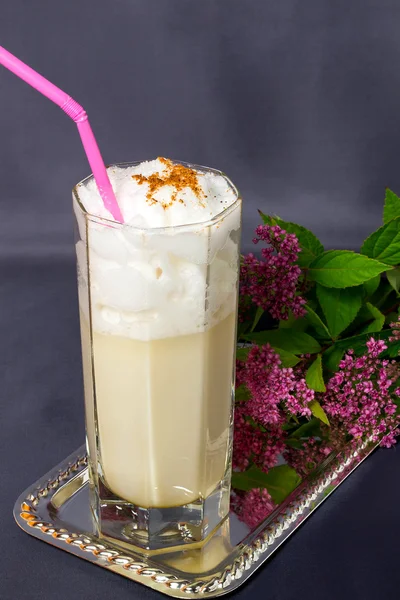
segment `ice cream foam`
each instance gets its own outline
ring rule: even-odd
[[[108,173],[125,221],[124,225],[110,223],[103,205],[95,183],[91,178],[77,186],[74,204],[80,235],[77,247],[81,308],[86,313],[85,289],[90,279],[92,323],[96,331],[145,341],[200,332],[216,324],[235,310],[236,298],[238,254],[238,231],[240,227],[241,205],[235,188],[227,178],[218,172],[182,165],[161,158],[135,165],[109,167]],[[83,206],[87,214],[81,210],[79,203]],[[88,249],[88,262],[86,258],[86,245]]]

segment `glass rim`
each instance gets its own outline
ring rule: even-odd
[[[145,228],[119,222],[109,218],[96,215],[86,210],[81,201],[79,194],[79,188],[95,178],[92,174],[86,177],[75,185],[72,191],[73,197],[76,201],[81,212],[88,220],[110,227],[117,228],[126,228],[135,232],[145,234],[158,233],[176,231],[189,231],[207,228],[217,223],[230,214],[241,204],[242,200],[239,190],[227,175],[220,170],[187,162],[170,159],[173,164],[179,164],[203,173],[212,173],[223,177],[235,194],[235,201],[212,218],[207,220],[194,223]],[[125,162],[120,162],[107,165],[107,170],[111,169],[115,167],[124,168],[140,165],[144,160],[139,161]]]

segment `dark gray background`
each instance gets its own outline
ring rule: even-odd
[[[107,162],[144,159],[162,155],[222,168],[237,182],[245,197],[245,249],[249,249],[258,207],[311,227],[328,247],[355,247],[379,224],[385,185],[400,191],[399,153],[400,123],[400,7],[398,0],[89,0],[0,0],[0,43],[69,92],[86,108]],[[155,593],[42,544],[19,531],[11,518],[12,505],[21,491],[83,442],[84,426],[70,200],[72,186],[89,172],[75,127],[62,112],[7,72],[0,69],[0,456],[0,597],[10,600],[69,599],[101,600],[156,597]],[[376,452],[335,494],[256,577],[236,595],[243,600],[255,597],[277,600],[398,599],[400,579],[397,548],[399,537],[400,454],[397,450]]]
[[[400,132],[400,3],[396,0],[164,0],[72,0],[65,2],[50,0],[1,0],[0,43],[65,89],[87,109],[106,162],[137,160],[162,155],[225,169],[241,190],[245,199],[245,249],[249,246],[259,207],[312,227],[328,247],[356,247],[379,222],[385,185],[400,191],[398,139]],[[1,189],[0,250],[4,253],[37,252],[43,254],[72,253],[70,189],[89,172],[74,124],[55,106],[8,73],[1,71],[0,162]]]

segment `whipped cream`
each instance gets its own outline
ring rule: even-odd
[[[123,216],[125,224],[144,229],[185,225],[211,220],[236,201],[236,191],[228,180],[223,176],[210,171],[203,172],[195,171],[200,193],[196,194],[190,186],[179,190],[174,184],[160,185],[149,198],[150,187],[148,182],[139,183],[140,177],[151,179],[156,173],[167,182],[174,179],[179,180],[179,171],[175,178],[168,178],[171,162],[159,158],[155,160],[143,162],[135,166],[109,168],[108,173]],[[108,219],[111,218],[109,212],[105,209],[95,182],[92,178],[85,184],[79,186],[78,190],[81,201],[89,213]],[[176,197],[171,203],[171,198],[175,193]],[[190,174],[186,179],[191,182]],[[186,178],[181,177],[184,183]],[[184,168],[187,172],[192,170]]]
[[[104,207],[93,178],[79,184],[75,190],[88,215],[84,215],[75,197],[74,204],[80,238],[77,243],[78,274],[80,305],[84,314],[89,317],[87,293],[90,283],[92,325],[97,332],[146,341],[200,332],[216,324],[235,310],[238,268],[241,203],[237,202],[237,192],[227,178],[215,172],[185,167],[161,158],[133,166],[109,167],[108,173],[124,219],[124,225],[110,223],[110,215]],[[96,217],[107,219],[108,224],[100,222]]]

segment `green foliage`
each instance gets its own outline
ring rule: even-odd
[[[306,373],[306,382],[309,388],[314,390],[318,392],[325,392],[326,389],[323,377],[322,364],[322,359],[321,354],[318,354],[314,361],[310,365]]]
[[[400,217],[397,217],[381,227],[366,239],[361,249],[361,253],[369,257],[377,260],[388,265],[396,265],[400,263]]]
[[[237,360],[245,361],[247,359],[250,348],[250,346],[245,346],[241,345],[243,346],[237,347],[236,352],[236,356]]]
[[[304,319],[295,317],[293,314],[290,314],[288,319],[282,320],[279,321],[279,329],[289,329],[299,331],[304,331],[308,328],[308,323]]]
[[[317,296],[323,312],[325,316],[331,337],[335,340],[341,332],[345,330],[356,317],[361,307],[364,293],[363,286],[352,287],[343,289],[335,288],[327,288],[317,283]]]
[[[253,322],[252,326],[250,330],[252,332],[255,330],[264,312],[264,311],[262,308],[258,307],[257,308]]]
[[[395,312],[389,312],[385,317],[385,325],[389,325],[393,322],[397,321],[399,315]]]
[[[281,361],[283,367],[293,367],[300,362],[300,358],[294,354],[285,350],[281,348],[275,348],[275,351],[279,354]],[[251,347],[251,343],[245,347],[238,347],[236,353],[236,359],[238,360],[245,361],[247,358]],[[248,336],[251,337],[251,335]]]
[[[388,280],[393,289],[398,293],[400,289],[400,269],[398,266],[397,268],[387,271],[386,274]]]
[[[290,438],[301,439],[306,439],[310,437],[322,437],[321,428],[321,421],[317,418],[314,417],[307,421],[290,434]]]
[[[335,344],[335,347],[340,349],[344,351],[351,349],[353,349],[356,356],[365,352],[365,348],[366,343],[371,336],[371,333],[363,333],[338,340]],[[390,329],[384,330],[374,334],[374,339],[381,339],[387,342],[392,333]]]
[[[315,444],[324,441],[330,443],[329,432],[336,429],[330,423],[324,408],[324,395],[330,379],[337,370],[346,352],[352,350],[357,357],[366,353],[366,341],[372,338],[384,340],[388,347],[381,357],[399,359],[400,342],[388,342],[393,333],[388,325],[398,317],[400,302],[400,198],[387,188],[383,216],[383,224],[364,241],[360,253],[347,250],[325,250],[318,238],[305,227],[284,220],[277,216],[269,216],[260,212],[263,222],[270,225],[278,225],[287,232],[297,235],[301,249],[298,262],[302,272],[299,281],[298,292],[305,300],[305,315],[299,318],[290,313],[287,320],[275,321],[269,314],[256,306],[239,330],[239,341],[245,344],[237,350],[237,358],[245,361],[251,345],[271,345],[280,356],[283,367],[296,367],[316,397],[308,405],[312,414],[310,419],[293,415],[281,408],[287,419],[282,426],[285,446],[293,452],[303,449],[305,443],[313,437]],[[301,481],[296,471],[287,465],[279,465],[265,473],[253,464],[244,472],[234,472],[232,479],[233,488],[245,491],[255,488],[266,488],[276,503],[282,502]],[[236,391],[237,402],[246,402],[250,396],[248,389],[242,385]],[[261,431],[268,435],[268,431],[253,423]],[[398,403],[400,413],[400,399],[394,399]]]
[[[360,312],[359,317],[364,323],[359,330],[360,333],[373,333],[380,332],[384,326],[385,320],[385,315],[377,308],[371,304],[372,303],[367,302]]]
[[[330,425],[329,420],[325,412],[318,401],[316,400],[315,400],[311,402],[309,406],[314,417],[315,417],[327,425]],[[319,391],[325,391],[325,389],[321,390]]]
[[[388,358],[392,359],[399,358],[400,350],[400,341],[398,342],[394,342],[389,345],[388,348],[382,355],[383,358]]]
[[[282,367],[293,367],[297,365],[300,361],[300,358],[294,354],[285,350],[281,348],[274,348],[277,353],[280,357],[282,365]]]
[[[234,472],[232,475],[232,487],[238,490],[247,491],[253,488],[266,488],[271,496],[274,503],[279,504],[284,501],[287,496],[298,486],[301,481],[300,477],[295,470],[287,465],[281,465],[272,468],[266,473],[254,466],[250,467],[247,471],[241,472]]]
[[[392,191],[388,188],[386,188],[385,200],[384,204],[383,219],[384,224],[388,223],[393,219],[400,216],[400,198]]]
[[[381,310],[385,310],[385,306],[391,306],[393,303],[393,299],[395,299],[395,293],[391,284],[386,279],[382,279],[379,286],[369,300],[375,306]]]
[[[365,282],[363,285],[365,292],[366,298],[369,298],[368,299],[375,293],[379,286],[381,281],[381,275],[378,275]],[[386,273],[390,273],[393,271],[389,271]]]
[[[247,341],[260,345],[264,345],[268,343],[275,349],[281,349],[296,354],[316,353],[320,351],[321,347],[318,341],[316,340],[310,335],[304,332],[295,331],[290,329],[276,329],[267,331],[246,334],[243,338]]]
[[[310,265],[308,269],[308,275],[310,279],[326,287],[333,288],[346,288],[359,285],[387,270],[387,265],[365,256],[351,251],[341,250],[331,250],[317,257]]]
[[[341,348],[334,344],[325,350],[322,359],[323,366],[328,376],[330,376],[337,371],[340,362],[346,349]]]
[[[271,225],[277,225],[289,233],[294,233],[299,240],[301,251],[298,262],[300,266],[305,267],[309,265],[315,258],[324,252],[324,247],[315,235],[311,231],[300,225],[282,220],[277,216],[272,217],[264,214],[260,210],[260,215],[264,223]]]
[[[304,307],[307,313],[304,319],[315,331],[318,337],[323,339],[327,339],[331,338],[331,334],[326,325],[322,320],[320,316],[313,310],[309,304]],[[302,321],[301,319],[298,320]]]
[[[236,401],[240,402],[247,401],[250,397],[250,393],[245,385],[240,385],[242,386],[237,387],[235,391],[235,397]]]

